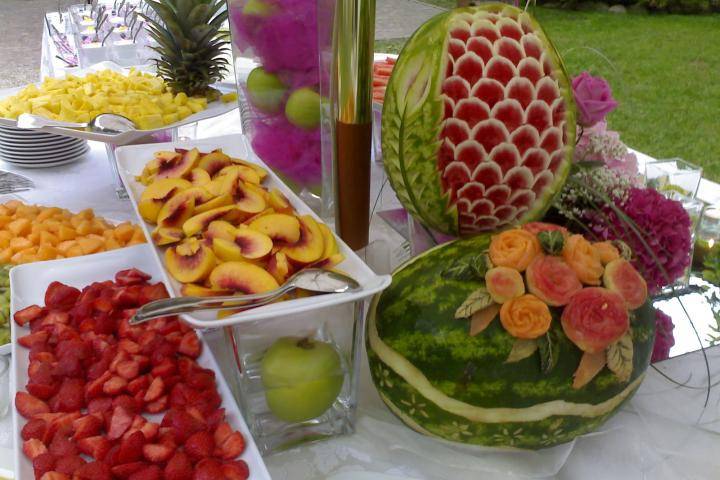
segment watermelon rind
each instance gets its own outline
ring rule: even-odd
[[[371,375],[382,399],[393,413],[411,428],[421,433],[453,442],[503,448],[539,449],[563,443],[596,429],[611,416],[631,397],[641,383],[650,360],[654,338],[654,309],[648,304],[633,312],[631,329],[634,343],[633,370],[629,381],[623,382],[605,367],[587,386],[577,390],[572,388],[572,378],[583,353],[563,335],[556,311],[552,329],[558,338],[559,353],[557,365],[548,373],[541,373],[539,352],[515,363],[505,363],[515,339],[504,330],[498,320],[494,320],[486,330],[474,337],[468,335],[469,321],[454,319],[454,311],[469,293],[484,285],[481,280],[457,280],[442,277],[442,272],[457,259],[478,254],[488,248],[489,235],[480,235],[434,248],[404,264],[394,274],[391,286],[373,299],[368,316],[366,342]]]

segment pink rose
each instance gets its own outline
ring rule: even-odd
[[[612,111],[617,107],[618,103],[613,99],[611,88],[605,79],[601,77],[594,77],[586,71],[573,78],[572,83],[573,92],[579,115],[577,120],[580,125],[584,127],[590,127],[603,120]]]

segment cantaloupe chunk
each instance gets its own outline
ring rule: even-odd
[[[40,234],[40,245],[49,245],[53,246],[59,243],[59,237],[48,231],[41,231]]]
[[[74,240],[67,240],[59,243],[56,247],[59,252],[65,255],[67,255],[68,251],[73,247],[77,245],[77,242]]]
[[[127,222],[119,224],[115,227],[114,232],[115,238],[119,241],[124,244],[130,241],[135,233],[135,229],[132,224]]]
[[[31,232],[31,223],[29,219],[25,218],[18,218],[7,224],[7,229],[12,232],[14,236],[19,237],[26,235]]]
[[[68,226],[61,225],[57,231],[57,234],[60,241],[72,240],[77,238],[77,232],[72,228]]]
[[[79,224],[75,225],[78,235],[88,235],[92,233],[93,233],[93,227],[92,222],[91,222],[87,220],[82,220]]]
[[[33,246],[32,242],[26,238],[22,237],[16,237],[10,240],[9,246],[14,252],[18,252],[22,250]]]
[[[81,237],[77,239],[77,243],[81,249],[84,254],[90,254],[98,252],[102,248],[104,247],[104,242],[102,238],[98,238],[94,236],[89,236],[85,237]]]
[[[58,254],[57,249],[51,245],[47,244],[42,245],[38,248],[37,255],[38,259],[42,261],[45,260],[50,260],[55,259]]]

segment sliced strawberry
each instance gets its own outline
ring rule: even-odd
[[[117,363],[116,370],[118,375],[129,381],[138,377],[140,370],[138,362],[131,360],[128,360]]]
[[[155,465],[150,465],[139,471],[131,475],[127,480],[163,480],[163,471],[159,466]]]
[[[19,413],[25,418],[30,419],[36,415],[42,413],[46,413],[50,412],[49,406],[43,401],[25,392],[16,392],[15,399],[15,405]]]
[[[55,326],[59,329],[61,325],[68,325],[70,322],[70,314],[67,312],[54,310],[47,313],[45,317],[42,320],[42,326]],[[72,332],[72,334],[76,334],[73,330],[62,329],[62,331],[66,332]]]
[[[223,477],[221,465],[218,461],[210,458],[206,458],[199,462],[195,467],[193,480],[216,480]]]
[[[116,375],[107,380],[103,386],[103,392],[110,396],[114,396],[122,393],[125,389],[128,383],[126,379],[120,376]]]
[[[90,401],[96,398],[104,395],[104,384],[113,376],[109,371],[105,371],[101,376],[93,380],[86,385],[84,395],[86,400]]]
[[[17,325],[21,326],[25,326],[29,322],[39,319],[46,312],[43,308],[37,305],[32,305],[16,312],[15,313],[13,318]]]
[[[40,455],[48,452],[47,447],[38,439],[33,438],[25,441],[22,448],[23,452],[29,459],[33,460]]]
[[[133,462],[131,463],[114,465],[111,469],[112,474],[116,477],[122,479],[127,479],[133,474],[143,469],[149,465],[144,462]]]
[[[67,456],[59,458],[56,463],[55,467],[55,471],[71,476],[81,467],[87,462],[79,456],[75,455],[73,456]]]
[[[165,480],[192,480],[193,476],[193,466],[186,454],[180,451],[177,451],[166,465],[164,470]],[[223,477],[216,477],[219,479]]]
[[[74,430],[73,439],[76,440],[97,435],[103,430],[104,422],[98,416],[92,415],[86,415],[73,421],[73,426]]]
[[[219,446],[223,444],[232,434],[234,432],[231,426],[226,422],[222,422],[217,425],[213,435],[214,437],[215,444]]]
[[[57,400],[55,407],[55,411],[68,412],[78,411],[85,407],[85,385],[84,381],[78,378],[65,378],[61,384],[58,393],[52,398]]]
[[[123,350],[118,350],[115,355],[112,359],[108,367],[110,371],[115,372],[117,371],[117,367],[120,363],[131,359],[132,357],[131,355]]]
[[[208,427],[212,430],[216,429],[219,424],[224,421],[225,417],[225,408],[220,408],[215,410],[207,416],[206,421]]]
[[[31,348],[33,344],[38,343],[43,343],[47,342],[49,335],[48,331],[40,331],[20,337],[16,340],[22,346],[27,348]]]
[[[143,284],[150,280],[151,276],[146,273],[134,268],[120,271],[115,275],[115,282],[119,285],[123,286],[132,285]]]
[[[137,362],[138,362],[141,371],[143,371],[150,366],[150,359],[145,355],[133,355],[131,359]]]
[[[140,390],[147,390],[150,384],[150,376],[146,375],[142,375],[129,382],[126,388],[129,393],[133,395],[137,394]]]
[[[226,438],[221,444],[219,444],[214,453],[214,455],[223,459],[230,460],[235,458],[242,454],[245,449],[245,440],[241,433],[237,432],[234,432]]]
[[[45,294],[45,304],[47,308],[69,309],[75,304],[81,293],[78,289],[68,286],[54,280],[48,287]]]
[[[49,452],[54,455],[58,457],[71,456],[77,455],[78,451],[76,445],[63,434],[57,431],[48,447]]]
[[[46,472],[53,471],[55,468],[56,460],[55,456],[50,453],[46,452],[38,455],[33,458],[32,462],[35,478],[41,478]]]
[[[146,422],[140,429],[140,430],[148,441],[155,439],[158,435],[159,429],[159,424],[152,422]]]
[[[110,440],[114,440],[120,438],[130,426],[133,421],[133,415],[121,406],[114,407],[110,422],[110,426],[108,429],[107,438]]]
[[[242,460],[237,460],[235,461],[225,462],[221,467],[225,480],[246,480],[249,476],[249,468],[246,462]]]
[[[184,443],[187,438],[194,433],[205,428],[204,422],[200,421],[185,411],[173,409],[169,411],[164,417],[160,426],[168,426],[174,429],[176,440],[180,443]]]
[[[28,440],[32,438],[42,440],[47,429],[47,423],[43,419],[35,418],[26,423],[23,427],[21,433],[21,438],[24,440]]]
[[[146,459],[151,462],[156,463],[162,463],[167,461],[173,456],[175,449],[167,445],[161,444],[145,444],[143,447],[143,454]]]
[[[58,358],[58,362],[54,366],[54,375],[61,378],[66,377],[84,377],[83,360],[74,356],[63,356]]]
[[[143,287],[142,292],[141,298],[143,304],[153,301],[163,299],[169,297],[167,290],[162,283],[157,283],[152,285],[147,285]]]
[[[97,435],[99,436],[87,437],[77,441],[77,447],[81,452],[94,458],[97,460],[102,460],[108,452],[112,445],[110,441],[102,435]]]
[[[119,350],[123,351],[131,355],[134,355],[140,353],[140,346],[134,341],[124,338],[119,341],[118,346]]]
[[[216,385],[214,376],[204,372],[194,372],[187,376],[185,380],[188,386],[197,390],[202,390],[215,389]]]
[[[112,480],[112,475],[109,466],[101,462],[96,461],[88,463],[77,469],[72,480]]]
[[[144,402],[152,402],[158,399],[163,394],[165,386],[162,377],[157,377],[152,380],[143,398]]]
[[[142,402],[138,402],[135,398],[131,397],[128,395],[121,395],[116,397],[113,401],[113,407],[121,406],[130,413],[135,414],[139,413],[142,408]]]
[[[159,413],[167,409],[169,404],[167,394],[159,398],[153,402],[147,403],[144,407],[144,411],[152,414]]]
[[[58,392],[59,386],[57,383],[46,384],[32,383],[28,383],[26,386],[27,391],[32,395],[42,400],[48,400],[52,397]]]
[[[143,448],[146,442],[144,435],[140,431],[136,431],[126,438],[121,441],[117,456],[117,464],[121,464],[141,461],[143,458]]]
[[[106,397],[99,398],[95,398],[89,401],[87,408],[89,414],[101,414],[111,410],[113,406],[113,399]]]
[[[198,358],[202,351],[202,345],[197,335],[194,331],[190,331],[183,336],[181,341],[178,347],[178,352],[192,358]]]
[[[166,357],[160,362],[156,364],[151,371],[152,377],[168,377],[176,374],[178,370],[176,362],[172,359]]]
[[[190,457],[192,459],[197,461],[203,458],[211,456],[214,452],[215,446],[213,435],[206,431],[200,431],[191,435],[186,441],[184,445],[184,450]]]

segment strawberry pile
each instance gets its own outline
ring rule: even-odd
[[[20,326],[29,326],[31,333],[18,339],[19,344],[29,349],[29,359],[27,391],[16,393],[15,405],[19,413],[28,420],[22,429],[23,452],[32,462],[36,480],[229,480],[246,479],[249,475],[247,463],[237,458],[245,448],[245,439],[226,422],[213,371],[200,367],[195,360],[201,355],[202,345],[195,332],[173,317],[160,318],[139,326],[130,326],[128,321],[139,305],[168,296],[163,284],[148,284],[150,276],[135,269],[120,271],[113,281],[97,282],[81,290],[56,282],[51,283],[45,295],[45,307],[33,305],[15,313],[14,320]],[[162,414],[159,424],[149,420],[143,414]]]
[[[380,104],[383,104],[386,88],[396,62],[396,59],[392,57],[387,57],[383,60],[375,61],[373,65],[373,102]]]

